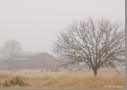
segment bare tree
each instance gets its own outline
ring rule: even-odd
[[[55,57],[56,59],[67,64],[71,64],[79,62],[83,62],[85,63],[84,66],[90,68],[94,71],[94,76],[98,75],[97,74],[97,70],[102,67],[107,67],[114,68],[117,72],[117,66],[120,66],[125,65],[125,29],[124,24],[123,24],[116,22],[112,22],[104,19],[96,21],[92,19],[88,19],[87,21],[75,22],[64,31],[60,31],[58,35],[57,36],[57,40],[54,44],[52,48],[53,53],[54,51]]]
[[[21,47],[20,43],[13,39],[10,40],[3,43],[5,44],[0,48],[0,55],[1,57],[0,58],[3,60],[11,60],[7,62],[9,63],[6,65],[8,65],[8,69],[11,70],[15,69],[12,67],[14,67],[12,61],[13,59],[20,50],[21,52]]]
[[[14,58],[16,54],[20,51],[21,51],[21,47],[20,43],[13,39],[10,40],[3,43],[5,44],[1,47],[0,52],[2,59],[9,59]]]

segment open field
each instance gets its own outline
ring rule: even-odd
[[[93,72],[92,70],[88,71],[88,70],[85,71],[73,72],[65,70],[63,70],[59,72],[53,72],[49,71],[47,73],[44,69],[42,73],[41,70],[30,70],[12,71],[0,71],[0,89],[112,89],[110,88],[117,89],[125,89],[125,70],[119,70],[120,74],[118,74],[115,70],[111,69],[101,69],[97,71],[99,72],[98,73],[97,77],[94,77]],[[22,86],[15,84],[17,85],[14,85],[10,84],[10,80],[14,80],[15,78],[16,77],[17,77],[22,80],[24,84]],[[9,86],[6,87],[4,86],[6,80]]]

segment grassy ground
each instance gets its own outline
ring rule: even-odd
[[[65,70],[63,70],[59,72],[54,72],[48,71],[47,73],[44,69],[42,73],[41,70],[30,70],[12,71],[0,71],[0,89],[112,89],[110,88],[117,89],[125,89],[125,70],[119,70],[120,74],[115,71],[116,70],[108,69],[101,69],[97,71],[99,72],[98,73],[97,77],[94,77],[93,72],[92,70],[88,71],[88,70],[85,71],[73,72]],[[14,80],[15,78],[16,77],[17,77],[22,80],[23,80],[23,86],[17,85],[19,84],[14,85],[10,84],[10,80]],[[8,86],[4,86],[6,81],[7,81]]]

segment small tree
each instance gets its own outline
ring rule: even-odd
[[[3,60],[10,60],[9,65],[9,69],[13,69],[12,62],[11,60],[15,57],[18,52],[22,50],[21,49],[20,43],[13,39],[10,40],[3,43],[5,44],[0,48],[0,55],[1,57],[0,58]]]
[[[83,62],[85,63],[84,66],[90,68],[94,71],[94,76],[98,75],[97,74],[97,70],[102,67],[111,67],[115,69],[116,71],[116,67],[119,66],[125,65],[125,29],[124,25],[120,24],[121,23],[115,22],[113,23],[107,20],[103,19],[98,21],[94,21],[93,19],[88,19],[87,21],[75,22],[71,26],[67,28],[67,31],[61,31],[57,36],[57,40],[54,44],[52,48],[53,53],[54,51],[55,57],[56,59],[62,62],[66,62],[66,64],[71,64],[79,62]]]
[[[10,40],[5,42],[4,43],[4,44],[0,50],[0,52],[2,59],[9,59],[14,58],[16,54],[20,51],[21,51],[21,48],[20,43],[13,39]]]

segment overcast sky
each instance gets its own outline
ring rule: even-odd
[[[0,47],[5,43],[3,42],[13,39],[17,40],[21,44],[22,48],[22,51],[42,52],[46,52],[52,54],[51,50],[50,52],[50,47],[52,46],[54,39],[55,41],[55,36],[58,31],[64,29],[71,24],[72,24],[72,20],[73,21],[85,20],[90,17],[96,19],[105,18],[110,20],[114,20],[125,21],[125,0],[0,0]]]

